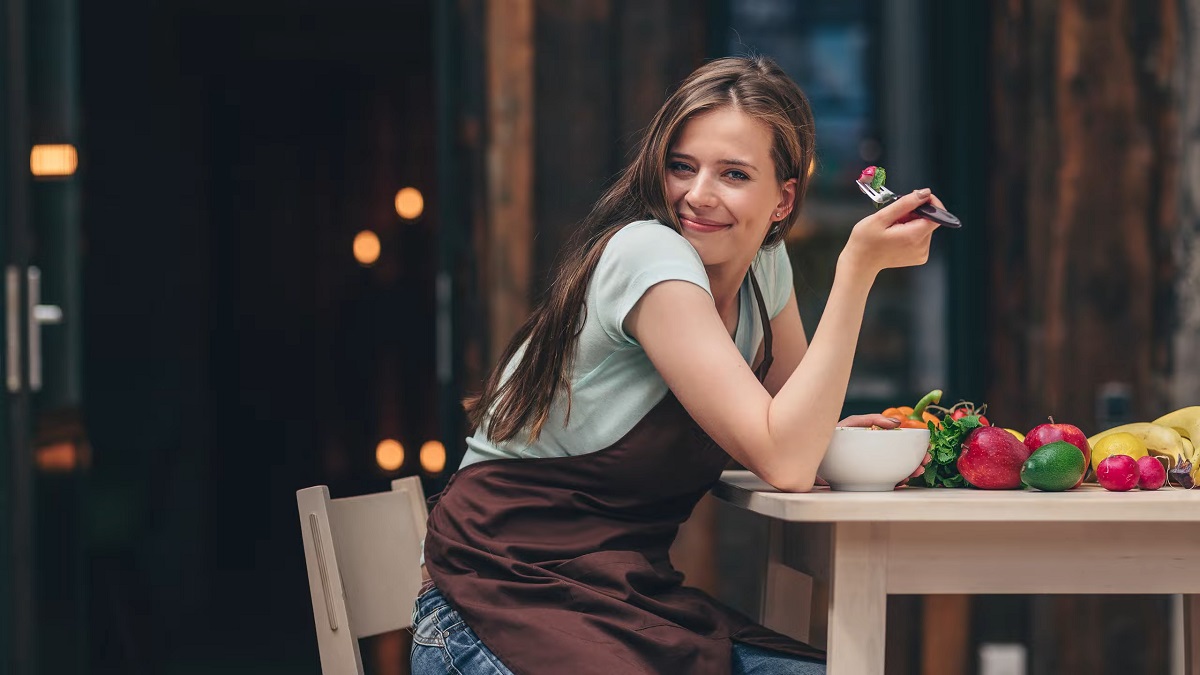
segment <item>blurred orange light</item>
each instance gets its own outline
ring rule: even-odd
[[[354,256],[358,263],[364,266],[369,266],[374,264],[378,260],[381,250],[381,244],[378,236],[373,231],[365,230],[358,233],[355,238],[353,244],[353,248]]]
[[[396,211],[400,217],[409,220],[415,220],[423,213],[424,205],[424,201],[422,193],[414,187],[406,187],[397,192],[395,199],[395,207]]]
[[[440,441],[432,440],[424,443],[420,450],[420,462],[423,469],[430,474],[436,474],[440,473],[444,470],[446,462],[446,452],[444,446]]]
[[[79,454],[76,444],[71,442],[59,442],[38,447],[35,453],[35,462],[38,468],[45,472],[68,472],[74,470],[78,464]]]
[[[391,439],[384,439],[378,443],[376,450],[376,460],[378,465],[385,471],[394,471],[398,469],[403,465],[404,457],[404,450],[402,445],[398,441]]]
[[[78,165],[78,154],[76,148],[70,144],[33,145],[30,155],[30,170],[33,175],[39,177],[64,177],[74,175]]]

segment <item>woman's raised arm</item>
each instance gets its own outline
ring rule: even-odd
[[[810,345],[774,397],[759,383],[731,340],[710,296],[698,286],[684,281],[666,281],[648,289],[625,319],[625,329],[637,339],[676,397],[701,427],[735,459],[779,490],[804,491],[811,489],[819,465],[841,413],[868,293],[880,269],[921,264],[927,260],[931,235],[938,224],[923,219],[907,220],[912,209],[931,198],[927,190],[907,195],[857,224],[840,258],[827,305]]]

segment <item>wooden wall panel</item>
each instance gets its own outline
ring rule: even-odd
[[[698,3],[693,0],[663,0],[656,2],[645,2],[641,0],[623,0],[616,33],[619,60],[617,76],[623,85],[617,92],[618,143],[620,155],[617,159],[619,166],[628,160],[635,142],[667,96],[688,75],[703,62],[706,54],[706,34],[708,17],[705,13],[705,3]]]
[[[564,243],[604,189],[629,160],[634,143],[670,91],[704,60],[707,39],[706,4],[673,0],[646,2],[631,0],[538,0],[536,18],[536,171],[535,185],[536,253],[535,295],[543,290],[548,275]]]
[[[452,8],[442,8],[452,17],[444,30],[451,35],[456,45],[444,49],[457,49],[454,58],[443,65],[447,70],[447,87],[454,87],[450,97],[456,104],[442,123],[453,124],[452,160],[455,164],[444,181],[446,200],[456,200],[457,231],[443,234],[453,238],[456,273],[452,293],[456,305],[453,319],[458,328],[461,347],[460,382],[465,394],[475,394],[487,375],[492,361],[489,335],[491,326],[488,317],[490,279],[487,274],[488,202],[490,193],[487,177],[486,151],[488,140],[487,39],[486,0],[461,0]],[[460,458],[464,448],[458,443],[451,452],[455,465]]]
[[[494,364],[510,338],[528,315],[532,264],[532,245],[534,228],[532,190],[534,172],[533,151],[534,99],[534,0],[495,0],[486,4],[486,66],[488,97],[486,170],[488,191],[487,231],[484,255],[484,292],[488,300],[489,364]]]
[[[547,276],[563,244],[594,201],[608,178],[617,170],[615,102],[617,88],[623,86],[615,77],[615,7],[611,0],[537,0],[537,34],[539,57],[536,62],[536,89],[538,116],[536,135],[536,168],[534,209],[537,221],[535,295],[545,290]]]
[[[1178,317],[1173,329],[1172,371],[1182,375],[1174,378],[1171,407],[1179,407],[1200,403],[1200,378],[1194,375],[1200,372],[1200,0],[1181,0],[1179,81],[1181,85],[1181,151],[1179,167],[1182,194],[1179,200],[1179,230],[1175,239],[1173,252],[1178,263],[1178,273],[1175,282]]]
[[[1015,423],[1031,426],[1049,415],[1094,431],[1096,394],[1105,382],[1130,384],[1134,418],[1152,418],[1166,409],[1174,265],[1171,254],[1176,221],[1177,130],[1175,93],[1171,85],[1177,40],[1172,2],[1016,0],[995,5],[993,54],[995,158],[993,190],[991,301],[995,306],[988,401]]]

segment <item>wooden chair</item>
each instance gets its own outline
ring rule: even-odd
[[[324,675],[363,675],[358,639],[410,627],[413,606],[421,585],[420,564],[421,545],[425,536],[427,511],[419,477],[395,479],[391,491],[332,500],[325,485],[304,488],[296,493],[322,670]]]

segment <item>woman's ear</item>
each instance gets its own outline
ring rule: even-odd
[[[796,192],[798,183],[797,179],[793,178],[784,182],[781,187],[781,195],[779,203],[775,207],[774,212],[780,214],[779,219],[785,218],[790,214],[796,203]]]

